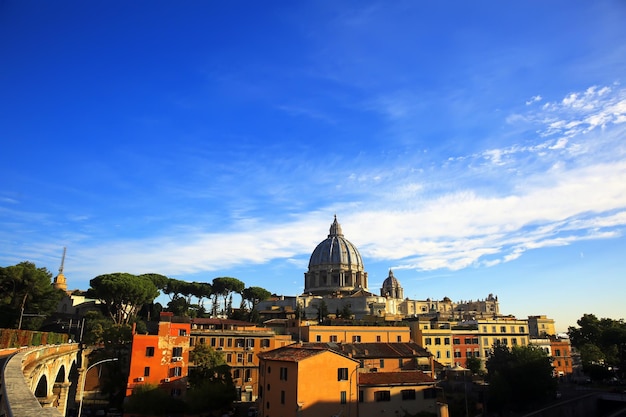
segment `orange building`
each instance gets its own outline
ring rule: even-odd
[[[148,334],[139,334],[133,327],[130,367],[126,393],[127,397],[133,394],[133,389],[142,384],[150,383],[158,385],[162,388],[168,390],[173,397],[184,396],[186,390],[188,370],[190,331],[189,318],[174,317],[173,313],[162,312],[158,323],[148,323]]]
[[[553,360],[552,364],[554,368],[555,375],[561,377],[573,374],[573,366],[571,354],[571,347],[569,339],[565,338],[559,338],[554,336],[550,338],[550,345],[551,355]]]
[[[198,344],[207,344],[216,350],[221,351],[227,364],[231,367],[231,374],[238,393],[238,398],[242,401],[255,401],[258,395],[258,378],[259,374],[258,363],[258,354],[294,343],[290,335],[277,335],[271,329],[260,327],[253,323],[235,320],[212,318],[193,318],[191,322],[191,336],[190,343],[192,347]]]
[[[341,326],[335,325],[331,326],[317,325],[306,325],[291,331],[297,332],[303,342],[312,342],[353,343],[368,343],[375,342],[394,343],[407,342],[411,341],[411,332],[409,327],[403,326]]]
[[[296,344],[260,354],[259,416],[304,417],[311,417],[340,415],[344,417],[356,417],[358,402],[357,378],[360,365],[358,361],[334,351],[320,347],[309,347]]]

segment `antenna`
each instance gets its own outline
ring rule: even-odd
[[[66,247],[64,247],[63,252],[62,261],[59,270],[59,274],[62,274],[63,272],[64,266],[64,262],[66,254]]]

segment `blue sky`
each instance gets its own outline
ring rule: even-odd
[[[626,7],[623,1],[435,2],[394,1],[228,2],[183,1],[1,1],[0,5],[0,266],[29,260],[56,273],[66,246],[65,272],[71,288],[87,289],[90,278],[110,272],[159,273],[183,280],[207,281],[229,275],[279,294],[294,295],[301,291],[310,253],[326,237],[335,213],[347,238],[359,248],[369,274],[370,290],[377,293],[391,267],[410,298],[472,300],[498,295],[502,312],[520,317],[547,313],[563,332],[585,313],[624,319],[626,224]]]

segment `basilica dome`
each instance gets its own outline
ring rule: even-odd
[[[310,258],[308,271],[305,275],[305,293],[310,293],[314,295],[323,295],[331,293],[350,293],[360,289],[367,289],[367,274],[364,270],[362,258],[356,246],[345,238],[336,217],[330,227],[330,231],[328,237],[317,245]]]

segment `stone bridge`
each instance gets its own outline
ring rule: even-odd
[[[1,375],[0,417],[56,417],[65,416],[71,387],[75,390],[70,381],[78,381],[77,375],[84,373],[78,368],[80,361],[78,344],[61,344],[21,349],[11,352],[0,352],[0,366],[2,370]]]

